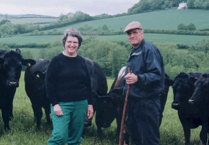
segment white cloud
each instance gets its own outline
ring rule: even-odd
[[[70,1],[64,0],[32,0],[34,1],[28,0],[8,0],[6,1],[0,1],[0,14],[37,14],[55,16],[59,16],[61,13],[66,14],[70,12],[81,11],[88,14],[92,15],[96,15],[104,13],[113,14],[117,14],[125,12],[127,12],[128,8],[132,7],[133,5],[139,1],[140,0],[132,0],[131,2],[127,0],[113,0],[115,1],[109,0],[68,0]]]

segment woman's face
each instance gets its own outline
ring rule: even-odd
[[[69,36],[68,36],[65,43],[65,51],[67,54],[72,56],[76,54],[76,50],[77,51],[79,46],[79,42],[77,37]]]

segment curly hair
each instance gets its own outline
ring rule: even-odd
[[[68,36],[70,36],[77,37],[79,42],[79,46],[80,48],[83,39],[81,33],[80,32],[75,30],[76,29],[70,28],[66,29],[66,30],[63,35],[62,40],[63,47],[65,47],[66,40]]]

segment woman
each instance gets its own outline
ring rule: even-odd
[[[77,31],[72,28],[66,30],[62,39],[64,50],[63,52],[55,56],[51,61],[47,69],[46,78],[46,85],[47,95],[51,103],[51,114],[53,125],[52,137],[48,141],[48,145],[65,145],[66,142],[69,145],[75,145],[80,144],[82,140],[81,136],[83,131],[85,118],[87,113],[87,118],[89,119],[93,117],[92,94],[90,77],[84,58],[78,55],[77,56],[77,51],[80,46],[82,41],[82,37],[79,31]]]

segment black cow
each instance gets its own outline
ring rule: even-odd
[[[118,135],[120,131],[121,121],[124,103],[125,99],[124,100],[123,88],[125,84],[124,71],[126,68],[127,67],[123,67],[120,71],[118,75],[112,84],[110,92],[105,96],[102,96],[103,100],[106,100],[102,102],[102,99],[99,103],[100,106],[104,106],[101,108],[104,108],[103,111],[97,112],[96,117],[97,115],[101,118],[100,121],[101,121],[100,124],[102,126],[110,126],[110,125],[114,119],[113,120],[114,116],[116,118],[117,126],[117,135]],[[171,86],[173,81],[170,79],[169,78],[167,74],[166,75],[165,80],[164,93],[162,97],[161,98],[161,109],[162,115],[164,110],[164,109],[167,98],[167,95],[169,90],[169,86]],[[129,137],[125,136],[126,139],[125,140],[129,139],[127,138]],[[162,121],[162,117],[161,115],[161,119]],[[161,124],[161,121],[160,122]],[[101,137],[101,134],[100,135]]]
[[[196,81],[194,85],[195,85],[195,89],[193,94],[189,100],[189,104],[190,103],[195,106],[197,105],[195,104],[200,104],[197,106],[200,106],[200,116],[202,123],[202,129],[200,135],[200,137],[202,141],[202,143],[206,145],[207,141],[207,133],[209,133],[209,74],[207,73],[203,73],[199,78],[199,79],[196,78],[192,80]],[[208,142],[209,144],[209,139]]]
[[[50,123],[49,114],[49,107],[50,103],[46,95],[45,82],[44,84],[45,72],[46,72],[49,61],[50,60],[38,60],[36,64],[27,68],[25,74],[25,86],[27,94],[32,102],[32,106],[34,111],[34,115],[37,119],[37,127],[40,127],[40,122],[42,115],[41,107],[42,108],[44,106],[47,119],[47,123]],[[103,70],[102,69],[99,65],[99,64],[87,58],[85,58],[86,64],[88,68],[91,78],[91,84],[92,88],[93,100],[94,111],[98,111],[99,112],[101,110],[99,105],[97,105],[100,97],[98,96],[103,96],[107,94],[107,82],[106,77]],[[89,120],[86,119],[85,124],[85,126],[90,126],[93,119]],[[98,128],[102,129],[101,128],[100,124],[97,124]],[[95,119],[98,120],[98,119],[99,118]]]
[[[36,62],[34,65],[30,66],[27,67],[25,71],[25,89],[27,94],[30,99],[32,106],[37,125],[37,128],[40,128],[41,119],[43,114],[42,111],[42,106],[45,110],[45,113],[47,121],[47,124],[51,124],[50,115],[50,104],[49,100],[46,96],[46,92],[45,85],[44,81],[45,75],[46,70],[49,63],[49,60],[38,59],[40,60],[36,60]]]
[[[194,85],[194,81],[191,81],[193,77],[195,77],[199,78],[201,74],[202,73],[191,73],[187,74],[185,73],[181,73],[177,75],[174,80],[173,85],[174,100],[172,104],[172,108],[178,110],[178,114],[179,118],[184,130],[185,140],[185,144],[188,145],[190,142],[190,129],[195,128],[196,128],[200,125],[202,125],[202,122],[200,104],[196,105],[193,105],[193,106],[188,103],[189,98],[191,97],[195,89]]]
[[[21,74],[22,65],[29,65],[35,63],[33,60],[27,59],[23,59],[21,55],[21,51],[18,49],[15,50],[17,51],[12,51],[0,50],[0,109],[2,109],[2,115],[4,123],[4,126],[5,130],[8,129],[10,129],[9,125],[9,121],[13,116],[12,109],[13,111],[13,101],[16,90],[16,89],[19,85],[19,81]]]

